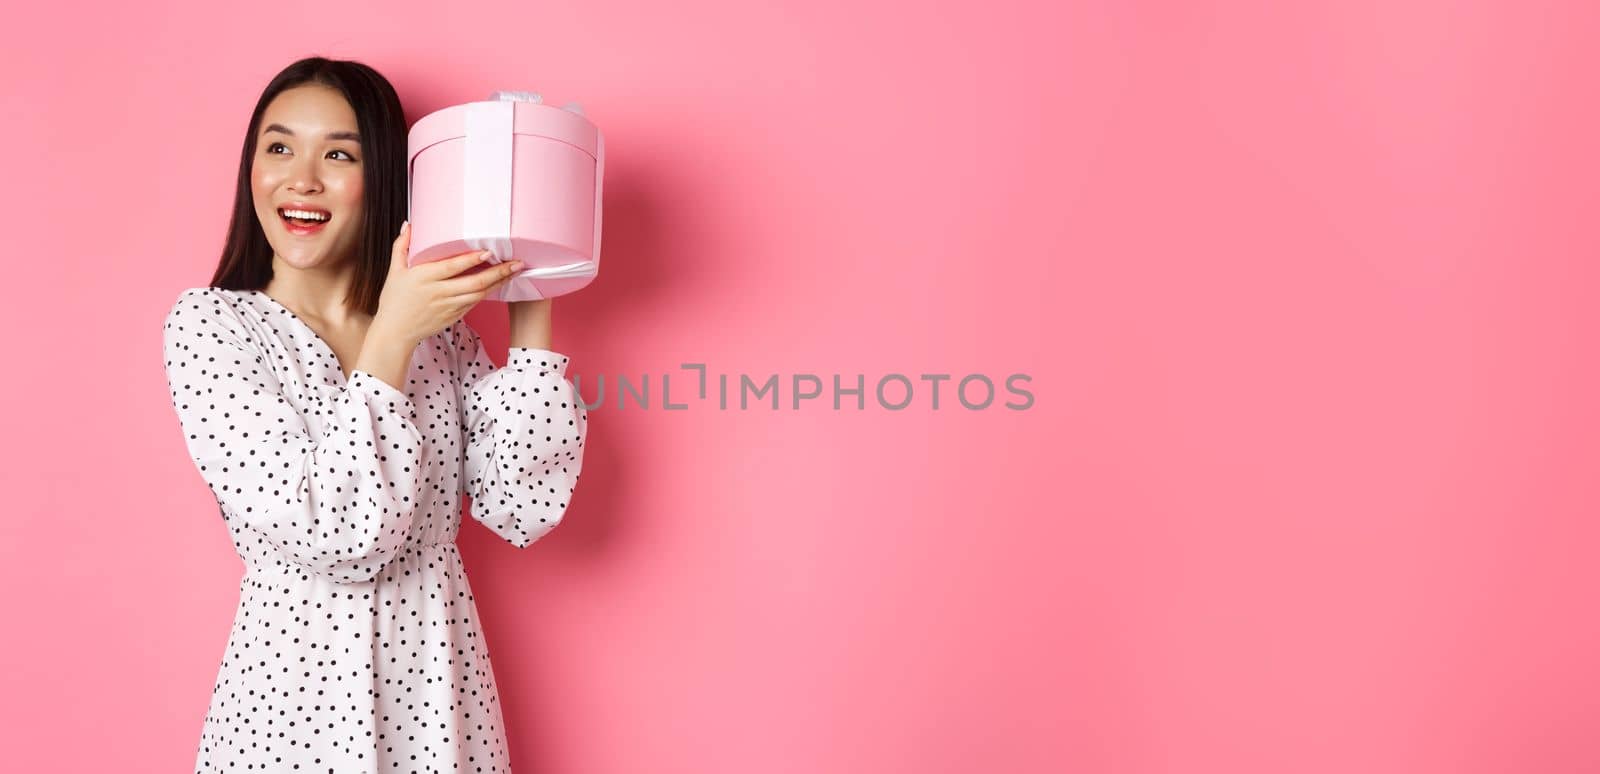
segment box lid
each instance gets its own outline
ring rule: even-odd
[[[508,106],[514,111],[513,134],[550,138],[573,145],[593,158],[599,155],[600,129],[586,117],[574,111],[534,102],[517,100],[485,101]],[[465,137],[468,106],[475,103],[465,103],[441,109],[419,119],[408,132],[408,159],[412,159],[423,150],[437,143]]]

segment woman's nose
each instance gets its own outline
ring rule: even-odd
[[[314,160],[298,161],[291,170],[289,181],[289,187],[296,192],[304,193],[321,191],[321,184]]]

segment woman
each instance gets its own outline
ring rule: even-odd
[[[213,493],[245,567],[238,608],[201,734],[195,770],[508,772],[501,707],[474,600],[456,545],[462,493],[471,494],[471,516],[517,547],[526,547],[559,524],[578,478],[586,435],[586,413],[565,373],[567,358],[550,350],[550,301],[508,303],[512,344],[507,366],[497,371],[464,314],[519,269],[515,262],[489,266],[477,251],[409,268],[406,208],[406,128],[398,96],[382,75],[360,63],[313,58],[292,64],[272,80],[256,105],[244,143],[232,220],[222,260],[209,286],[183,290],[165,319],[164,354],[169,387],[188,451]]]

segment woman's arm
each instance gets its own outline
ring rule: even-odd
[[[416,348],[421,341],[405,338],[401,333],[385,330],[381,321],[375,321],[367,333],[352,372],[362,371],[378,377],[391,387],[402,390]]]
[[[530,349],[549,350],[551,346],[551,335],[552,299],[515,302],[509,302],[510,346]]]
[[[405,393],[367,371],[355,368],[343,391],[325,406],[320,433],[313,434],[296,408],[286,400],[270,367],[251,343],[227,296],[210,288],[185,289],[166,316],[163,336],[166,376],[189,454],[230,521],[237,519],[268,541],[290,562],[338,582],[369,581],[404,545],[422,492],[422,443],[414,406]]]
[[[569,358],[543,347],[521,346],[525,343],[548,343],[548,300],[542,310],[526,306],[515,324],[507,366],[496,370],[476,332],[464,321],[457,324],[457,367],[467,448],[463,463],[463,492],[472,497],[470,516],[518,548],[529,546],[560,523],[579,479],[586,436],[586,414],[573,383],[564,376]]]

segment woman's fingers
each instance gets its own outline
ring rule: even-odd
[[[458,314],[463,315],[469,312],[480,302],[487,298],[489,291],[485,290],[462,295],[450,297],[446,300],[461,310]]]
[[[508,281],[515,273],[504,275],[487,287],[447,298],[447,301],[462,308],[464,313],[488,297],[491,292]]]
[[[486,261],[491,253],[487,251],[471,251],[450,257],[418,265],[414,268],[425,272],[425,276],[436,278],[446,278],[453,277],[470,268]]]
[[[504,281],[521,271],[523,267],[520,261],[512,261],[492,266],[481,271],[438,281],[442,295],[453,296],[463,295],[491,288],[497,283]]]
[[[486,298],[497,288],[502,286],[516,275],[517,271],[510,271],[504,273],[484,287],[470,290],[459,295],[450,296],[447,300],[453,303],[461,305],[469,309]],[[473,276],[478,277],[484,275],[493,276],[499,272],[485,271]]]
[[[403,268],[409,256],[410,240],[410,228],[408,220],[402,226],[399,234],[393,244],[391,260],[392,266],[397,263]]]

